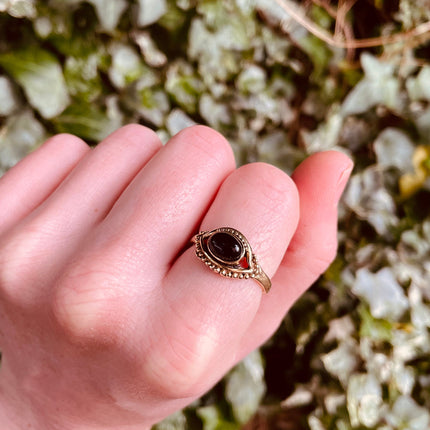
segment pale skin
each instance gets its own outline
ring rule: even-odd
[[[295,300],[324,272],[336,254],[337,204],[352,169],[352,162],[343,154],[333,151],[316,154],[305,160],[290,177],[273,166],[257,162],[237,168],[228,142],[214,130],[199,125],[183,130],[163,146],[154,132],[142,126],[130,125],[119,129],[92,150],[76,136],[56,135],[0,178],[0,347],[3,355],[0,373],[0,428],[48,430],[145,429],[204,394],[236,363],[272,335]],[[225,226],[235,227],[245,235],[273,285],[269,294],[263,294],[256,281],[226,279],[209,270],[195,255],[190,239],[196,232]]]

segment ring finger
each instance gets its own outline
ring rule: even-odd
[[[235,361],[237,340],[241,337],[251,323],[264,297],[258,285],[254,281],[225,278],[210,270],[196,257],[194,248],[189,248],[175,263],[166,278],[157,315],[164,315],[162,322],[153,332],[153,340],[147,353],[147,364],[148,374],[153,375],[156,383],[165,371],[176,376],[176,382],[171,384],[184,395],[199,394],[216,381]],[[298,193],[293,181],[283,172],[269,165],[257,163],[241,167],[227,178],[202,222],[202,230],[210,230],[220,227],[234,227],[246,236],[262,267],[269,277],[275,273],[284,255],[289,242],[297,226],[299,214]],[[205,386],[192,386],[197,380],[206,381]],[[182,369],[176,375],[172,369]]]

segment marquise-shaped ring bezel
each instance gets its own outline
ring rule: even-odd
[[[196,245],[196,255],[212,270],[224,276],[234,278],[254,278],[260,269],[255,256],[252,251],[251,247],[246,238],[236,229],[229,227],[223,227],[214,230],[197,234],[194,238]],[[208,245],[208,241],[217,233],[227,233],[236,239],[241,248],[240,257],[233,261],[224,260],[213,253]]]

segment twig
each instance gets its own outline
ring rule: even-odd
[[[346,0],[341,0],[342,6],[337,9],[333,7],[325,0],[312,0],[312,3],[322,8],[336,21],[336,25],[334,35],[334,40],[339,40],[339,33],[342,32],[346,40],[353,40],[354,36],[353,31],[350,25],[345,18],[348,12],[356,2],[358,0],[350,0],[350,3],[342,3]],[[343,16],[339,16],[341,11]],[[350,50],[353,52],[353,49]]]
[[[430,21],[423,23],[408,31],[392,35],[369,38],[346,40],[339,40],[333,37],[333,35],[324,30],[300,12],[297,6],[289,0],[273,0],[286,12],[295,20],[305,28],[312,34],[332,46],[347,49],[354,49],[380,46],[388,44],[392,44],[406,41],[406,40],[420,36],[430,32]]]
[[[341,3],[336,12],[336,21],[334,39],[340,41],[339,35],[343,34],[344,38],[347,42],[354,40],[354,34],[352,28],[346,20],[346,17],[348,13],[355,4],[357,0],[343,0],[339,3]],[[348,61],[352,61],[354,57],[355,48],[349,47],[347,49],[346,57]]]
[[[335,30],[335,34],[334,36],[336,40],[339,40],[338,36],[341,31],[346,37],[346,33],[345,30],[347,26],[346,21],[346,16],[351,9],[353,7],[357,0],[344,0],[340,2],[340,5],[337,10],[335,18],[336,19]]]

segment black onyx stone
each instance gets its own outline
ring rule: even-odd
[[[236,261],[241,257],[243,248],[239,240],[232,235],[228,233],[223,232],[219,232],[210,237],[208,243],[209,249],[218,259],[229,262]]]

